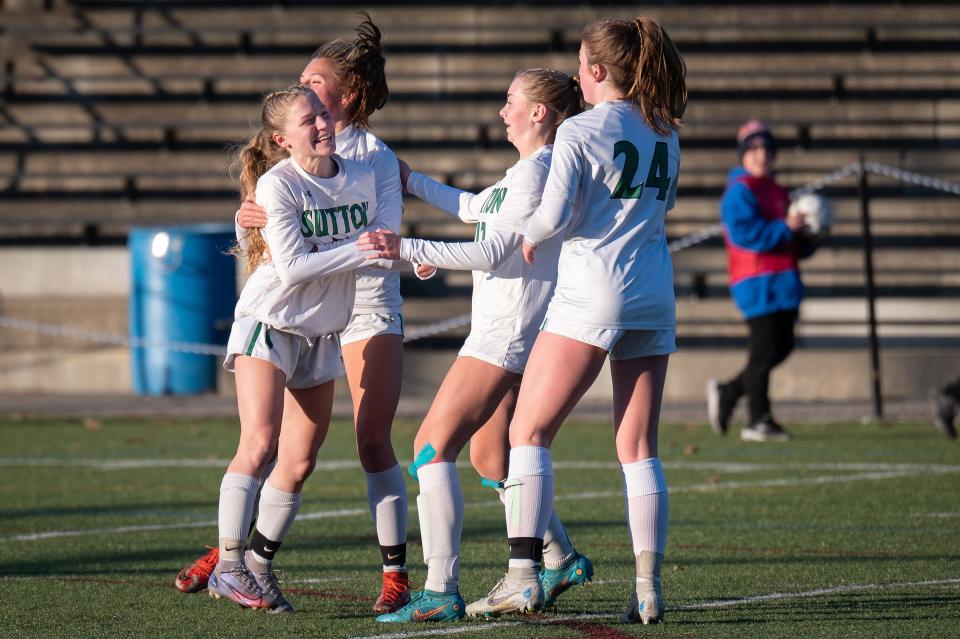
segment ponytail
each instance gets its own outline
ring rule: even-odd
[[[642,16],[629,21],[608,19],[589,24],[584,29],[582,39],[586,48],[588,60],[591,64],[601,64],[605,66],[614,85],[624,93],[625,97],[638,105],[648,126],[661,135],[682,127],[682,117],[687,104],[686,65],[666,31],[653,19]]]
[[[362,22],[356,29],[356,38],[351,42],[338,39],[323,44],[314,53],[311,59],[322,58],[332,61],[342,91],[354,96],[346,108],[349,121],[361,128],[368,128],[370,115],[385,105],[390,95],[385,73],[386,62],[383,55],[382,34],[367,12],[361,11]]]
[[[296,97],[313,98],[313,92],[298,84],[284,89],[270,93],[262,100],[261,127],[247,143],[237,153],[235,165],[239,166],[239,177],[241,201],[253,196],[259,179],[276,164],[288,156],[287,151],[276,144],[272,137],[276,133],[282,133],[286,116],[291,104]],[[246,229],[242,245],[235,245],[229,252],[234,255],[245,260],[247,273],[254,271],[264,260],[267,250],[267,245],[259,228]]]
[[[584,108],[583,96],[579,83],[576,78],[551,69],[533,68],[518,72],[515,77],[522,81],[522,92],[529,102],[545,105],[553,115],[552,125],[555,131],[563,121],[582,112]]]

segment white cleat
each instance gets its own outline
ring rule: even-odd
[[[664,619],[664,603],[661,595],[657,592],[652,590],[647,592],[641,600],[636,592],[632,594],[630,607],[621,617],[621,623],[641,623],[645,625],[656,623],[663,623]]]
[[[483,616],[488,617],[498,616],[505,613],[537,611],[542,608],[544,600],[544,594],[539,580],[536,576],[522,581],[511,578],[508,572],[501,578],[486,597],[467,605],[466,614],[471,617]]]

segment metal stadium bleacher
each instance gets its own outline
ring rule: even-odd
[[[0,108],[0,247],[119,246],[131,226],[230,219],[237,202],[228,149],[249,135],[262,93],[295,80],[310,52],[323,40],[349,35],[363,5],[384,31],[392,98],[372,120],[372,128],[415,168],[462,188],[477,189],[496,179],[515,159],[496,114],[513,71],[533,65],[575,71],[579,29],[594,17],[623,12],[622,4],[561,2],[494,3],[475,7],[443,2],[369,2],[350,7],[303,2],[1,1],[4,78]],[[735,160],[733,136],[739,123],[750,116],[769,120],[781,141],[780,172],[783,183],[799,187],[860,158],[955,182],[960,174],[960,6],[942,1],[908,6],[898,2],[719,3],[647,2],[644,7],[667,27],[687,61],[690,100],[682,135],[683,159],[678,204],[667,222],[672,239],[714,224],[726,173]],[[883,342],[898,349],[960,348],[960,200],[957,196],[871,175],[871,206]],[[855,350],[863,348],[863,277],[857,184],[852,178],[826,187],[838,215],[832,242],[805,265],[810,294],[799,330],[807,347]],[[743,329],[727,295],[723,245],[716,239],[675,255],[681,345],[705,352],[742,344]],[[407,286],[409,318],[415,326],[467,311],[467,274],[447,274],[442,283]],[[403,222],[408,233],[435,238],[468,238],[473,232],[411,198]],[[5,313],[15,306],[30,317],[44,314],[0,289]],[[431,346],[452,347],[463,333],[428,340]],[[0,330],[0,345],[30,342]]]

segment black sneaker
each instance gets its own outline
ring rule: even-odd
[[[726,385],[722,384],[714,377],[707,381],[706,392],[708,417],[712,430],[718,435],[722,436],[726,434],[732,414],[736,406],[736,401],[727,390]]]
[[[767,416],[740,431],[742,441],[765,442],[785,442],[791,440],[791,435],[780,425],[770,417]]]
[[[956,439],[957,436],[954,424],[957,410],[957,403],[955,399],[941,390],[931,392],[931,408],[933,413],[934,423],[939,430],[950,439]]]

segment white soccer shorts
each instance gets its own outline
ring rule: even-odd
[[[644,357],[670,354],[676,351],[676,333],[674,329],[656,330],[632,329],[604,329],[581,326],[571,322],[553,319],[548,316],[541,325],[541,331],[552,333],[592,345],[608,351],[611,360],[624,360]]]
[[[332,380],[345,374],[340,345],[336,335],[323,336],[314,340],[312,345],[304,337],[270,327],[253,318],[246,317],[234,320],[228,342],[228,352],[222,367],[231,372],[235,372],[235,360],[237,356],[247,356],[268,361],[286,375],[286,388],[297,389],[310,388]]]
[[[346,345],[364,340],[380,335],[398,335],[403,336],[403,318],[402,313],[361,313],[353,314],[344,330],[339,335],[341,344]]]

